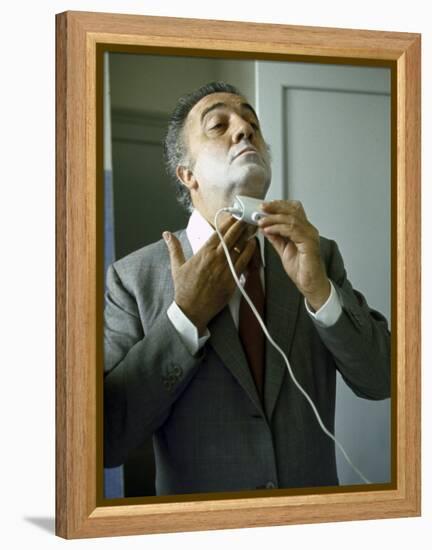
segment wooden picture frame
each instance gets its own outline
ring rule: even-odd
[[[56,534],[65,538],[75,538],[186,531],[409,516],[420,515],[420,136],[420,38],[419,34],[141,16],[79,12],[66,12],[56,15],[56,100],[57,104],[56,135]],[[222,493],[216,497],[153,497],[144,502],[103,501],[100,447],[102,430],[102,393],[98,367],[102,362],[103,293],[101,289],[103,258],[101,239],[102,200],[100,166],[102,144],[97,130],[101,115],[101,55],[109,48],[117,51],[168,52],[179,55],[240,55],[244,58],[369,65],[392,68],[392,339],[393,475],[391,484],[384,486],[353,486],[312,493],[307,490],[267,492],[265,497],[239,493]]]

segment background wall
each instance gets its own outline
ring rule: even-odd
[[[301,200],[309,219],[319,230],[321,235],[337,240],[351,284],[366,296],[370,306],[384,314],[391,326],[390,303],[390,70],[386,68],[243,60],[224,60],[209,58],[151,56],[114,53],[109,55],[111,92],[114,216],[116,259],[161,238],[162,230],[174,231],[187,225],[187,214],[176,202],[173,186],[164,168],[163,142],[171,112],[179,97],[215,79],[233,83],[253,103],[259,117],[264,137],[272,152],[272,181],[267,197]],[[375,401],[358,398],[338,373],[336,399],[335,436],[342,444],[353,462],[373,482],[384,483],[390,481],[390,424],[391,400]],[[124,466],[125,496],[154,495],[154,466],[152,440],[149,438],[130,454]],[[360,483],[359,477],[337,448],[336,453],[340,485]]]
[[[124,108],[142,110],[142,105],[146,105],[148,109],[158,113],[170,114],[178,97],[208,82],[224,77],[226,81],[239,87],[252,103],[254,96],[254,70],[252,61],[228,60],[201,58],[140,55],[118,53],[112,54],[110,66],[112,80],[111,97],[113,109]],[[176,83],[175,87],[164,85],[163,75],[168,73]]]
[[[112,113],[114,214],[116,257],[119,258],[145,245],[159,240],[163,230],[175,231],[186,226],[188,217],[184,209],[180,208],[175,197],[175,190],[165,170],[163,156],[163,143],[169,118],[179,97],[212,81],[223,80],[237,86],[254,105],[255,92],[254,79],[254,62],[246,60],[226,60],[186,57],[149,56],[115,53],[110,55],[110,73]]]
[[[301,201],[309,220],[323,236],[336,240],[343,259],[348,278],[353,287],[365,295],[369,306],[383,313],[390,324],[390,213],[391,195],[390,158],[390,70],[385,68],[264,61],[257,63],[257,108],[263,133],[272,151],[272,181],[267,198],[281,197]],[[390,420],[391,400],[373,401],[359,398],[337,373],[335,437],[341,442],[351,459],[370,480],[384,482],[390,479]],[[358,477],[337,448],[336,455],[340,484],[358,483]]]
[[[397,550],[412,547],[423,549],[429,548],[432,521],[432,403],[430,398],[432,350],[429,334],[432,322],[423,314],[423,518],[416,518],[294,526],[89,540],[67,542],[53,536],[54,518],[54,289],[54,14],[68,9],[305,25],[417,32],[423,33],[423,110],[423,282],[423,312],[431,311],[432,295],[428,281],[432,280],[432,248],[429,243],[432,221],[429,212],[432,205],[431,182],[431,109],[432,85],[430,68],[432,62],[431,23],[427,15],[427,2],[412,0],[408,5],[400,0],[379,3],[375,0],[347,3],[341,0],[281,4],[278,0],[270,0],[256,5],[225,0],[207,4],[192,0],[184,0],[180,5],[173,0],[121,1],[75,0],[31,3],[18,0],[4,5],[1,42],[3,78],[0,90],[0,112],[3,152],[0,168],[1,193],[0,210],[2,265],[1,275],[2,347],[2,380],[0,406],[2,445],[2,490],[1,509],[3,546],[9,549],[26,547],[61,548],[140,548],[161,549],[169,545],[186,549],[248,546],[253,547],[286,546],[339,550],[389,547]]]
[[[224,60],[215,58],[136,55],[124,53],[109,53],[109,65],[111,97],[114,227],[116,259],[160,239],[163,230],[175,231],[187,225],[188,215],[176,200],[174,187],[165,170],[163,145],[169,118],[179,98],[209,82],[221,80],[235,85],[255,107],[255,62],[250,60]],[[154,483],[155,469],[152,440],[150,437],[130,454],[124,465],[124,497],[155,495]]]

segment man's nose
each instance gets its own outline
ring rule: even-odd
[[[251,124],[247,121],[239,117],[233,133],[233,142],[237,143],[243,140],[252,140],[255,132]]]

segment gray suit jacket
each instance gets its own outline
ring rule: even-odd
[[[174,296],[168,251],[164,241],[143,248],[114,263],[108,270],[105,317],[104,463],[107,467],[122,464],[131,451],[152,435],[156,462],[156,491],[158,495],[223,491],[254,490],[258,488],[312,487],[338,484],[334,443],[322,431],[306,399],[293,384],[283,360],[269,343],[266,348],[265,393],[264,406],[260,401],[228,306],[209,323],[211,337],[196,357],[190,354],[165,313]],[[390,393],[390,336],[385,318],[369,308],[364,297],[353,289],[347,278],[336,242],[321,237],[321,250],[329,278],[333,281],[342,303],[343,312],[336,324],[327,328],[320,327],[307,312],[301,295],[284,271],[279,258],[266,242],[266,324],[272,336],[288,356],[295,376],[314,401],[327,428],[333,432],[334,424],[336,368],[356,394],[371,399],[387,398]],[[185,231],[177,232],[187,258],[193,254]]]

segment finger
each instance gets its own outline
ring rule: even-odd
[[[302,224],[303,226],[306,222],[302,219],[295,215],[291,214],[287,214],[269,214],[268,216],[261,218],[258,222],[259,227],[267,227],[271,225],[280,224],[284,224],[289,226],[293,228],[297,223],[297,225]]]
[[[175,235],[174,235],[168,231],[163,232],[163,237],[167,245],[168,250],[170,257],[171,268],[174,275],[180,267],[186,262],[185,257],[182,248],[181,244]]]
[[[255,249],[257,245],[257,239],[250,239],[247,243],[244,249],[235,262],[234,265],[236,273],[239,275],[245,270],[254,253]]]
[[[234,247],[245,233],[247,228],[248,228],[248,224],[242,221],[237,220],[234,224],[228,228],[227,232],[223,235],[226,246],[230,249]],[[220,242],[216,250],[219,252],[223,252],[223,248]]]
[[[241,252],[245,247],[248,241],[256,236],[256,232],[255,230],[254,234],[250,235],[250,231],[248,226],[242,233],[235,243],[234,243],[230,250],[236,249],[236,250]]]
[[[218,227],[219,230],[222,235],[225,235],[227,231],[237,221],[234,217],[230,216],[222,221]],[[204,246],[209,248],[213,247],[217,247],[220,243],[220,239],[216,231],[211,235],[211,237],[205,242]]]
[[[304,209],[302,204],[300,201],[292,200],[273,200],[275,201],[266,202],[262,203],[261,207],[263,211],[270,214],[273,213],[277,214],[278,213],[296,214],[302,217],[306,217]]]
[[[227,230],[238,221],[232,215],[228,213],[225,213],[226,217],[223,217],[222,221],[219,221],[218,226],[219,229],[222,234],[226,233]]]
[[[279,235],[289,238],[296,242],[300,242],[308,240],[318,241],[319,233],[312,224],[300,222],[296,221],[285,223],[276,223],[265,227],[261,226],[260,228],[266,236],[270,234]]]
[[[248,232],[244,231],[241,236],[232,247],[230,250],[230,255],[234,263],[235,262],[236,262],[239,257],[242,253],[248,241]]]
[[[298,229],[298,227],[294,227],[284,224],[276,224],[263,228],[262,230],[265,235],[278,235],[292,240],[295,242],[301,242],[305,240],[308,236],[305,232]]]

